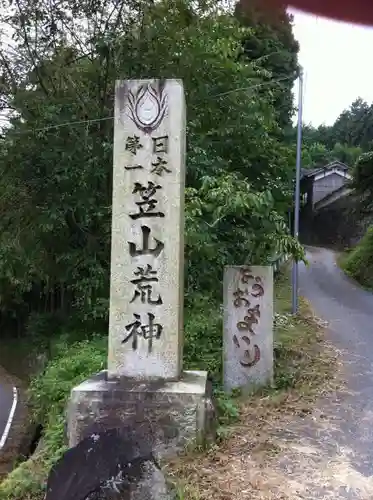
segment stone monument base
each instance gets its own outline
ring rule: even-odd
[[[160,460],[173,457],[184,450],[186,446],[192,443],[202,444],[214,438],[215,424],[215,413],[212,401],[212,389],[207,377],[207,372],[199,371],[184,371],[179,381],[140,381],[124,377],[116,379],[109,379],[106,371],[101,371],[72,390],[68,410],[67,429],[69,448],[75,447],[79,442],[96,432],[102,432],[108,429],[135,429],[151,436],[153,452],[156,458]]]

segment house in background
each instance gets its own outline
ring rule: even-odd
[[[359,197],[355,194],[350,182],[352,178],[347,165],[337,160],[321,168],[306,169],[302,171],[301,180],[302,206],[300,217],[300,237],[303,244],[321,246],[329,246],[343,250],[356,244],[365,233],[367,227],[373,223],[372,218],[361,212]]]
[[[348,195],[351,191],[348,184],[352,177],[348,172],[349,167],[343,163],[338,161],[334,161],[325,166],[311,169],[302,169],[301,176],[301,187],[302,205],[307,211],[314,212],[331,204],[342,197]]]

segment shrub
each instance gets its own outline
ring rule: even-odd
[[[222,369],[222,312],[220,304],[208,294],[195,293],[189,301],[188,307],[185,312],[185,337],[184,354],[185,368],[190,369],[207,370],[217,384],[221,379]]]
[[[361,284],[363,286],[369,288],[373,288],[373,226],[369,227],[364,236],[357,246],[349,253],[345,257],[341,262],[341,266],[346,273]]]
[[[34,408],[34,418],[39,422],[46,425],[50,414],[63,412],[69,394],[72,387],[78,384],[86,378],[104,368],[106,363],[107,350],[106,339],[97,337],[92,341],[85,341],[79,342],[69,345],[62,341],[54,347],[55,351],[53,359],[49,362],[44,373],[39,374],[31,383],[30,390],[31,402]]]

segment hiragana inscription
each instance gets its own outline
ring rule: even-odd
[[[256,298],[258,297],[262,297],[264,294],[264,289],[262,281],[263,280],[259,277],[255,277],[255,282],[252,286],[252,290],[251,295]]]
[[[238,288],[237,289],[233,294],[235,298],[233,303],[236,308],[241,306],[244,305],[247,307],[249,307],[250,303],[246,297],[245,299],[245,294],[247,297],[248,293],[248,289],[242,290]]]
[[[240,270],[240,282],[247,286],[251,280],[255,280],[250,292],[248,287],[241,289],[239,286],[233,293],[233,305],[237,308],[244,306],[246,309],[246,313],[242,320],[237,322],[236,327],[239,332],[247,332],[255,336],[253,326],[258,324],[261,313],[259,303],[252,307],[248,297],[250,295],[255,298],[260,297],[264,295],[264,290],[261,278],[258,276],[254,277],[249,267],[242,267]],[[251,346],[251,342],[249,336],[245,334],[239,337],[235,334],[233,336],[233,342],[236,347],[240,349],[240,354],[239,361],[242,366],[247,367],[254,366],[260,359],[260,350],[258,345]],[[243,342],[244,349],[240,348]]]
[[[246,284],[248,284],[250,280],[254,280],[254,284],[252,286],[251,296],[256,297],[254,298],[261,297],[264,295],[264,289],[261,277],[259,276],[254,276],[251,271],[252,270],[248,267],[244,267],[240,269],[241,281],[241,283]],[[248,294],[247,288],[246,290],[242,293]]]
[[[253,324],[258,324],[260,316],[260,307],[258,303],[255,307],[249,308],[247,309],[247,313],[244,317],[243,321],[238,321],[237,326],[238,330],[248,330],[251,334],[255,335],[255,333],[252,328]]]
[[[151,255],[155,257],[158,257],[164,248],[164,243],[154,237],[155,245],[152,249],[149,246],[149,242],[151,230],[148,226],[141,226],[142,238],[142,248],[138,249],[136,244],[132,242],[128,242],[129,246],[129,252],[132,257],[143,255]]]
[[[251,269],[248,267],[242,267],[240,270],[241,278],[241,282],[245,284],[246,284],[250,281],[249,280],[254,278],[254,277],[251,273]]]
[[[141,337],[148,341],[148,350],[149,354],[152,351],[153,339],[159,339],[161,335],[163,330],[163,326],[161,324],[155,323],[155,315],[148,312],[147,314],[148,318],[148,322],[146,324],[142,324],[141,315],[134,313],[134,321],[126,326],[125,328],[128,333],[126,337],[123,339],[122,343],[125,343],[132,339],[132,349],[137,351],[138,345],[138,338]]]
[[[241,353],[239,361],[242,366],[246,368],[254,366],[260,359],[260,351],[259,346],[255,344],[253,347],[254,349],[254,354],[251,353],[249,347],[251,343],[250,339],[246,336],[244,336],[240,339],[246,344],[245,348],[242,355]],[[233,336],[233,341],[236,347],[241,351],[240,343],[236,335]]]
[[[130,217],[135,220],[139,218],[150,217],[160,217],[162,218],[166,215],[160,211],[156,211],[155,208],[158,202],[154,197],[158,189],[162,189],[160,185],[157,185],[150,181],[148,181],[148,185],[146,186],[138,182],[135,183],[134,188],[132,192],[134,194],[139,194],[142,201],[136,202],[135,203],[138,207],[139,211],[134,214],[130,214]]]
[[[133,274],[137,277],[130,282],[137,286],[132,299],[130,303],[134,302],[136,299],[140,298],[141,302],[150,304],[155,305],[161,305],[163,301],[159,293],[157,298],[153,298],[153,283],[158,283],[159,281],[157,273],[152,267],[149,263],[146,267],[138,266],[137,269]]]

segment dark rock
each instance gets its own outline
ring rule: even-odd
[[[152,454],[152,443],[151,433],[142,428],[141,433],[128,429],[109,429],[101,433],[95,433],[83,440],[74,448],[68,450],[52,469],[49,475],[45,500],[169,500],[173,497],[168,491],[164,477]]]

